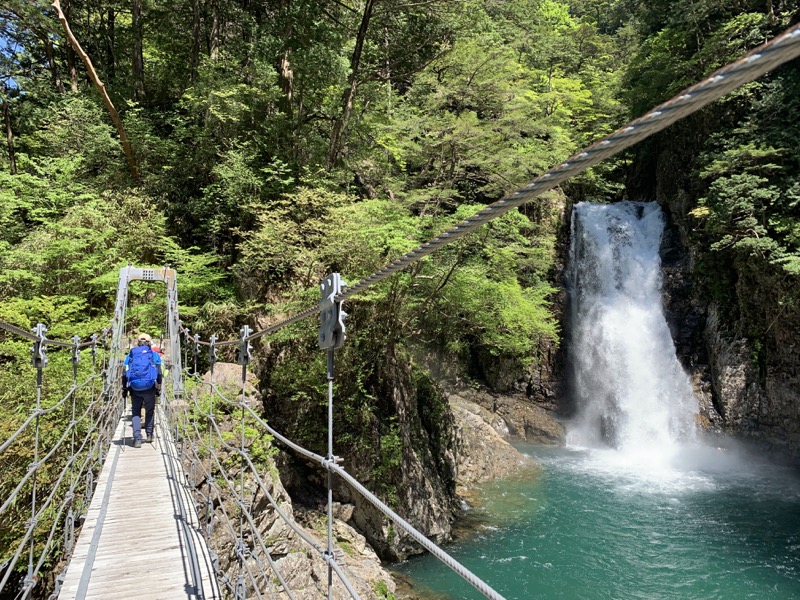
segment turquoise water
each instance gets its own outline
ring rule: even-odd
[[[508,599],[692,599],[800,599],[800,481],[793,470],[747,457],[741,452],[696,446],[679,451],[661,463],[623,455],[615,451],[523,446],[519,449],[536,457],[544,470],[535,480],[507,480],[483,487],[482,508],[469,511],[467,519],[478,531],[446,548],[448,552]],[[397,569],[413,579],[416,598],[468,599],[484,597],[437,560],[429,556],[408,560]]]

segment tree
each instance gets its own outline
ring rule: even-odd
[[[70,44],[83,61],[91,78],[101,97],[117,130],[132,176],[135,181],[139,178],[138,167],[126,132],[118,113],[109,96],[103,83],[99,78],[89,57],[82,48],[72,31],[61,8],[59,0],[53,0],[52,5],[64,29]]]

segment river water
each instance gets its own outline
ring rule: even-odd
[[[567,448],[520,446],[520,450],[535,457],[544,470],[538,477],[492,482],[480,491],[479,508],[466,513],[464,525],[474,532],[449,547],[447,551],[509,600],[564,598],[593,600],[660,599],[800,599],[800,479],[792,468],[771,463],[724,440],[705,444],[695,430],[696,403],[689,379],[677,359],[662,305],[660,246],[664,219],[656,203],[625,202],[609,205],[578,203],[573,212],[568,287],[570,302],[568,346],[569,396],[576,414],[568,425]],[[457,599],[482,598],[478,592],[429,555],[409,561],[397,569],[414,581],[415,597]]]
[[[734,448],[688,447],[673,457],[673,464],[649,471],[616,450],[519,446],[541,463],[544,472],[535,479],[497,481],[482,488],[480,507],[467,515],[477,531],[446,548],[448,552],[508,599],[583,599],[590,600],[677,599],[800,599],[800,481],[792,470],[747,456]],[[414,579],[416,598],[467,599],[484,597],[434,558],[427,556],[406,561],[398,570]]]

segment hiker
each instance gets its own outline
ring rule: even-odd
[[[124,398],[131,393],[132,424],[135,449],[142,446],[141,414],[143,406],[145,411],[145,422],[146,442],[153,443],[154,416],[156,396],[160,393],[162,381],[161,360],[160,355],[152,350],[152,340],[150,336],[144,333],[139,333],[137,341],[139,345],[132,348],[124,361],[122,379],[122,394]]]
[[[152,350],[157,353],[162,362],[162,370],[163,378],[169,379],[169,375],[170,363],[169,358],[165,356],[165,354],[162,348],[158,346],[153,346]]]

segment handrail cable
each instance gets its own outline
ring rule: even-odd
[[[87,385],[93,380],[102,377],[102,375],[96,375],[90,377],[82,384],[71,389],[69,393],[56,404],[46,409],[35,409],[31,411],[30,415],[24,423],[12,434],[9,437],[0,447],[0,453],[6,450],[13,442],[28,426],[36,417],[46,415],[53,412],[64,404],[66,400],[70,398],[76,390]]]
[[[13,569],[23,550],[26,543],[34,531],[36,523],[29,522],[25,534],[19,544],[18,549],[14,556],[8,562],[4,567],[7,567],[5,575],[0,582],[0,590],[2,590],[12,573]],[[41,506],[37,516],[41,515],[49,506],[49,499]],[[84,466],[88,463],[91,458],[90,452],[85,459]],[[59,486],[56,484],[51,492],[51,496],[54,495]],[[61,477],[56,482],[60,484]],[[88,435],[85,442],[89,441]],[[62,478],[64,473],[62,470]]]
[[[431,542],[411,525],[370,492],[335,461],[309,451],[292,442],[269,425],[256,413],[248,405],[247,409],[249,413],[268,433],[300,454],[319,463],[323,467],[336,473],[376,508],[412,537],[434,556],[461,576],[485,595],[490,598],[495,597],[488,590],[486,584],[443,550]]]
[[[272,569],[288,594],[291,600],[295,600],[291,590],[269,555],[267,546],[248,510],[245,515],[252,532],[262,551],[267,558]],[[213,459],[229,490],[235,494],[235,485],[225,474],[225,469],[216,454],[216,447],[204,441],[202,435],[197,426],[196,422],[192,421],[192,427],[195,431],[200,448],[206,450]],[[193,398],[198,414],[209,419],[217,433],[222,447],[238,455],[238,449],[225,443],[215,418],[209,413],[205,413],[199,405],[195,394]],[[265,495],[274,508],[280,510],[254,466],[250,464],[259,488]],[[236,540],[236,533],[230,522],[231,521],[218,490],[215,495],[220,501],[220,507],[224,513],[231,538]],[[199,462],[204,477],[210,482],[213,477],[212,473]],[[281,512],[280,516],[291,525],[291,521]],[[295,530],[298,534],[303,535],[301,530]],[[306,539],[313,546],[313,540]],[[210,486],[209,493],[214,487]]]
[[[8,580],[25,544],[31,537],[39,519],[49,507],[55,494],[60,487],[63,480],[69,471],[76,458],[92,438],[91,434],[95,431],[101,429],[96,425],[100,422],[106,423],[101,419],[93,421],[77,453],[70,456],[67,462],[52,485],[52,489],[49,496],[42,504],[29,522],[26,532],[21,541],[17,552],[9,562],[6,573],[0,583],[0,591],[4,587]],[[80,470],[82,474],[94,457],[94,447],[92,451],[87,453]],[[50,543],[48,542],[38,562],[36,570],[44,563]],[[109,404],[108,407],[101,411],[101,416],[107,413],[112,413],[113,409]],[[8,499],[14,499],[20,490],[19,485]],[[29,589],[33,587],[31,580],[26,580],[24,588]],[[95,447],[99,447],[100,436],[93,440]],[[3,506],[3,511],[8,506],[8,500]],[[83,417],[89,413],[88,407]]]
[[[213,426],[220,441],[220,446],[233,453],[239,454],[249,467],[260,490],[265,496],[276,512],[287,525],[300,537],[321,555],[325,555],[326,551],[312,538],[307,534],[290,518],[285,514],[268,490],[255,465],[246,453],[225,442],[222,433],[219,429],[215,417],[208,413],[204,412],[195,399],[196,409],[200,415],[206,417]],[[235,485],[224,474],[224,470],[212,448],[208,448],[202,440],[199,430],[194,424],[200,445],[207,448],[217,464],[228,487],[235,492]],[[358,600],[359,596],[343,572],[337,568],[339,566],[334,563],[332,567],[337,573],[348,591],[354,599]],[[211,384],[223,400],[231,406],[239,407],[241,403],[235,403],[225,398],[215,385]],[[257,530],[253,533],[261,543],[267,555],[266,546]],[[255,415],[251,408],[245,404],[244,408],[250,415]],[[246,518],[252,526],[256,526],[248,512]],[[240,500],[240,507],[244,506],[244,502]],[[289,588],[284,582],[284,588]],[[206,471],[209,477],[212,475]]]
[[[58,513],[54,519],[51,528],[50,533],[33,572],[38,572],[41,568],[47,558],[49,548],[54,538],[56,527],[66,505],[71,503],[75,495],[71,492],[66,495],[59,508]],[[37,515],[38,518],[49,506],[63,478],[66,473],[66,469],[64,469],[53,487],[53,489]],[[93,447],[92,452],[87,453],[81,471],[86,468],[93,458]],[[79,449],[79,453],[85,447],[90,438],[87,436]],[[74,464],[75,454],[70,459],[69,465]],[[97,445],[101,438],[96,438],[93,443]],[[32,585],[27,589],[32,589]]]
[[[19,491],[30,478],[35,475],[48,459],[53,456],[77,425],[77,422],[72,421],[67,427],[58,440],[48,452],[40,459],[36,459],[29,465],[28,470],[25,475],[21,478],[16,487],[5,501],[0,507],[0,514],[2,514],[5,510],[16,498]],[[82,416],[89,414],[89,410],[95,406],[92,402]],[[38,412],[37,416],[43,413]]]

